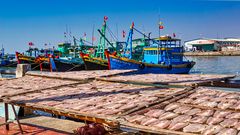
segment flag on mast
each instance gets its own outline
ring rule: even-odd
[[[126,33],[123,29],[122,33],[122,37],[125,38],[126,34]]]
[[[33,42],[29,42],[28,45],[30,46],[34,46]]]
[[[159,29],[163,29],[164,27],[162,22],[160,20],[159,25]]]
[[[176,35],[177,34],[173,33],[173,37],[176,37]]]

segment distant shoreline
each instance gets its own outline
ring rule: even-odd
[[[216,52],[184,52],[183,55],[186,56],[240,56],[240,51],[220,51]]]

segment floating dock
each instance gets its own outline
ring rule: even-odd
[[[4,103],[47,112],[57,115],[103,124],[109,128],[116,130],[125,129],[131,129],[146,133],[169,134],[185,134],[230,133],[238,133],[240,129],[240,107],[240,93],[236,92],[226,92],[218,90],[214,90],[200,86],[213,85],[213,83],[222,82],[235,77],[234,75],[157,75],[153,74],[137,75],[130,74],[135,70],[119,71],[109,70],[111,71],[86,71],[59,73],[29,72],[22,78],[0,81],[0,98]],[[229,121],[233,123],[228,125]]]

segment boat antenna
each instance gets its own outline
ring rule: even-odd
[[[161,32],[160,28],[162,24],[160,21],[160,15],[158,15],[158,24],[159,22],[158,26],[159,24],[158,28],[159,26],[158,30],[159,28],[158,37],[159,41],[158,39],[159,43],[158,41],[157,54],[157,62],[159,62],[159,49],[161,42]]]
[[[92,41],[91,39],[92,43],[91,43],[93,47],[94,43],[94,34],[95,28],[95,24],[93,24],[92,35]]]
[[[118,40],[119,38],[118,27],[118,23],[116,23],[116,34]]]
[[[66,23],[65,29],[66,27],[66,31],[64,33],[65,43],[67,43],[69,41],[68,36],[68,25]]]

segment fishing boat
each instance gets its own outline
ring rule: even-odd
[[[51,53],[50,52],[50,51],[46,49],[47,50],[40,50],[37,48],[32,47],[33,45],[34,44],[30,42],[29,45],[29,49],[23,53],[17,52],[15,53],[18,65],[19,64],[30,64],[32,70],[49,69],[49,63],[46,61],[48,61],[47,54]]]
[[[0,66],[11,66],[15,65],[12,61],[13,59],[14,58],[10,56],[12,55],[5,55],[5,52],[3,46],[2,49],[0,51]]]
[[[84,62],[84,63],[86,70],[107,70],[108,68],[108,62],[104,53],[107,49],[106,42],[107,40],[108,44],[112,46],[112,42],[111,44],[107,39],[106,41],[106,33],[107,25],[106,23],[108,19],[105,15],[104,20],[101,30],[98,30],[98,31],[100,34],[100,39],[97,48],[97,50],[92,50],[88,53],[80,52],[80,55]],[[111,47],[114,48],[116,47]]]
[[[195,64],[195,62],[191,61],[185,61],[183,58],[183,47],[181,44],[181,40],[179,39],[173,38],[169,36],[163,36],[156,39],[149,39],[149,41],[153,42],[148,46],[143,48],[143,60],[139,61],[132,59],[132,38],[133,30],[135,30],[141,34],[143,34],[138,30],[134,28],[133,24],[130,29],[129,35],[130,35],[128,39],[127,40],[127,46],[129,43],[130,47],[126,46],[125,48],[122,56],[114,55],[113,55],[106,51],[106,53],[108,60],[108,65],[109,69],[138,69],[139,73],[147,73],[168,74],[184,74],[188,73]]]

